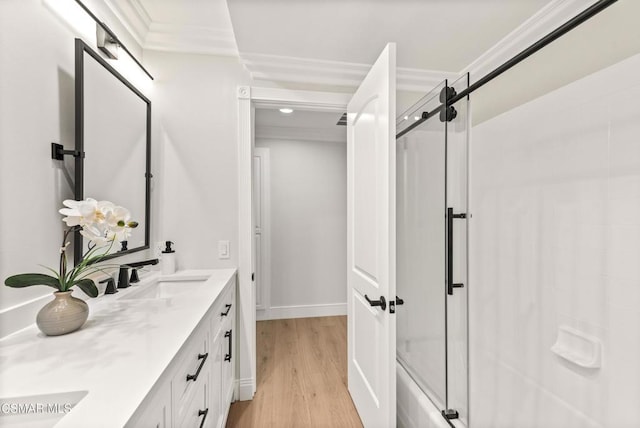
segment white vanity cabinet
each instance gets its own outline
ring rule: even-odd
[[[128,427],[163,428],[168,428],[172,427],[171,404],[171,390],[170,383],[167,379],[163,379],[163,381],[158,383],[147,397],[144,402],[139,408],[134,415],[126,425]]]
[[[219,409],[217,416],[212,426],[216,428],[221,428],[225,426],[230,404],[232,403],[234,389],[235,357],[235,327],[236,309],[235,288],[229,288],[223,296],[220,311],[215,313],[212,319],[211,329],[213,338],[212,345],[216,353],[211,375],[212,377],[212,390],[216,390],[212,394],[212,406]]]
[[[224,288],[208,312],[184,344],[169,366],[126,426],[134,428],[195,428],[220,428],[224,426],[233,396],[234,385],[235,359],[234,345],[236,280],[234,276]]]

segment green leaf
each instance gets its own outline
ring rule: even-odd
[[[42,274],[36,273],[29,273],[25,274],[21,274],[12,276],[5,279],[5,285],[10,287],[17,288],[21,288],[36,285],[44,285],[52,287],[58,290],[62,289],[60,283],[58,279],[49,275]]]
[[[90,297],[94,298],[98,296],[98,290],[93,280],[85,278],[74,282],[72,286],[76,285],[86,294]]]
[[[54,274],[53,276],[57,279],[60,277],[58,272],[51,268],[44,265],[39,264],[38,266],[40,266],[46,269]]]

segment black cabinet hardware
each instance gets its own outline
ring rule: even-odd
[[[196,381],[206,360],[208,356],[208,353],[204,354],[198,354],[198,360],[200,360],[200,364],[195,374],[193,375],[187,374],[186,379],[187,382],[191,380]]]
[[[385,311],[387,306],[385,297],[381,295],[379,300],[370,300],[368,296],[365,293],[365,298],[370,305],[370,306],[374,307],[378,306],[384,311]]]
[[[221,312],[221,316],[228,316],[230,310],[232,306],[232,304],[226,304],[225,306],[226,310],[225,312]]]
[[[453,283],[453,219],[466,219],[466,213],[454,214],[453,208],[448,208],[447,211],[447,295],[453,295],[454,288],[460,288],[464,287],[464,283]]]
[[[203,428],[208,414],[209,409],[207,408],[204,410],[199,410],[198,413],[198,417],[203,416],[200,426],[200,428]]]
[[[226,331],[224,337],[229,339],[228,340],[228,352],[225,356],[224,360],[230,362],[231,362],[232,354],[232,330],[228,330],[230,331]]]

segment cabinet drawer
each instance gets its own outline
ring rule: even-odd
[[[197,335],[191,338],[177,361],[175,374],[172,379],[172,395],[174,406],[174,420],[179,421],[183,419],[185,413],[189,407],[195,393],[203,388],[203,384],[207,383],[211,356],[209,346],[208,330],[201,328]]]
[[[193,386],[189,399],[186,403],[184,411],[175,426],[182,428],[186,428],[211,427],[211,421],[213,417],[208,403],[209,393],[209,379],[210,375],[209,370],[202,370],[203,379]]]
[[[223,322],[230,319],[235,319],[235,309],[236,304],[235,297],[235,286],[231,285],[225,292],[219,303],[214,311],[212,318],[212,334],[215,335],[219,332]]]

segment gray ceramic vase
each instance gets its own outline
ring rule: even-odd
[[[73,332],[81,328],[88,318],[89,310],[87,303],[80,299],[71,296],[72,291],[65,291],[63,292],[54,292],[54,299],[45,305],[38,313],[36,319],[36,323],[38,327],[45,335],[52,336],[62,335]]]

